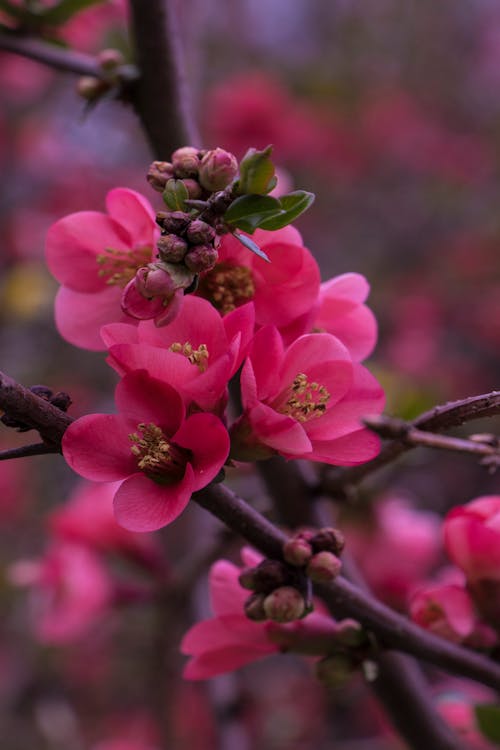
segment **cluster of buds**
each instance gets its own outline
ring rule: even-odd
[[[168,206],[169,191],[178,193],[184,189],[187,198],[194,200],[206,199],[213,193],[223,190],[233,181],[238,172],[238,162],[235,156],[231,153],[219,148],[208,150],[200,150],[193,147],[183,147],[176,150],[172,155],[170,162],[154,161],[150,166],[147,177],[149,184],[156,190],[163,193]],[[183,185],[177,185],[180,180]]]
[[[179,211],[171,212],[159,211],[156,219],[163,232],[157,243],[158,255],[161,261],[170,264],[182,264],[191,272],[195,274],[210,270],[216,263],[218,256],[216,245],[217,241],[216,232],[211,225],[200,219],[192,219],[189,214]]]
[[[339,575],[341,568],[341,562],[339,558],[345,544],[344,536],[340,530],[330,527],[325,527],[316,532],[307,530],[299,532],[285,543],[283,550],[284,558],[288,564],[303,569],[308,578],[314,583],[327,583],[333,580]]]
[[[254,568],[248,568],[243,570],[239,577],[240,585],[245,588],[254,591],[245,604],[245,612],[248,618],[257,621],[270,620],[280,623],[291,622],[306,616],[312,609],[307,580],[301,572],[277,560],[266,559]]]

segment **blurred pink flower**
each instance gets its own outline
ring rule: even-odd
[[[119,524],[132,531],[152,531],[170,523],[184,510],[193,492],[204,487],[211,482],[223,466],[229,451],[229,437],[221,421],[212,414],[198,413],[185,419],[185,410],[180,396],[176,390],[166,383],[151,377],[143,369],[126,375],[117,386],[115,396],[120,413],[116,415],[91,414],[74,421],[66,431],[63,440],[63,453],[68,464],[79,474],[94,481],[114,481],[122,479],[114,498],[114,509]]]
[[[422,627],[442,637],[457,643],[463,642],[473,631],[476,619],[473,604],[465,588],[457,585],[440,583],[421,586],[411,595],[409,603],[409,612],[412,619]]]
[[[101,350],[105,348],[99,335],[100,327],[107,323],[134,320],[121,311],[122,290],[135,275],[137,269],[147,265],[153,258],[156,238],[159,232],[152,207],[139,193],[122,188],[116,188],[108,193],[106,203],[108,214],[92,211],[85,211],[72,214],[57,221],[49,230],[46,243],[46,258],[49,269],[62,286],[58,293],[55,304],[56,324],[61,335],[72,344],[88,349]]]
[[[500,583],[500,496],[491,495],[479,497],[463,506],[456,507],[449,512],[444,521],[444,538],[446,550],[450,558],[464,573],[468,582],[473,583],[482,579],[494,580]]]
[[[267,326],[257,332],[241,374],[241,384],[244,413],[232,430],[232,439],[235,443],[234,458],[242,458],[246,450],[260,449],[263,445],[270,453],[276,452],[288,458],[293,457],[339,465],[355,465],[373,458],[379,451],[380,442],[377,436],[361,426],[360,419],[365,415],[379,413],[384,406],[384,393],[377,381],[364,367],[352,361],[348,351],[339,340],[330,334],[320,333],[301,336],[286,350],[279,333],[273,326]]]

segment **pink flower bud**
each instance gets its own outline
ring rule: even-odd
[[[280,587],[285,585],[290,579],[286,565],[279,561],[266,559],[261,562],[254,570],[254,590],[258,592],[267,594]]]
[[[199,180],[202,186],[207,190],[211,192],[222,190],[229,185],[236,176],[238,172],[238,163],[236,157],[231,153],[220,148],[216,148],[207,152],[202,158],[199,171]]]
[[[186,236],[187,240],[193,245],[206,244],[212,244],[215,238],[215,231],[213,227],[206,222],[199,219],[194,219],[187,228]]]
[[[284,559],[291,565],[299,567],[306,565],[312,557],[313,551],[311,546],[305,538],[300,536],[291,539],[286,542],[283,548]]]
[[[188,249],[188,245],[187,242],[176,234],[168,234],[160,237],[157,243],[157,247],[161,260],[173,263],[178,263],[182,261]]]
[[[183,181],[186,188],[188,192],[189,199],[195,200],[201,198],[203,192],[201,187],[198,181],[194,179],[190,178],[184,178]]]
[[[276,589],[265,598],[263,605],[266,616],[271,620],[281,623],[291,622],[301,618],[305,612],[305,602],[301,593],[296,589],[290,586],[283,586]]]
[[[345,540],[344,536],[340,530],[332,527],[326,527],[319,530],[311,539],[311,543],[315,552],[327,551],[331,552],[335,555],[339,555],[342,551],[345,545]]]
[[[200,273],[212,269],[218,261],[218,252],[213,245],[203,244],[194,246],[185,257],[184,261],[187,268],[195,273]]]
[[[321,551],[314,555],[309,562],[306,569],[307,574],[314,583],[326,583],[332,581],[339,575],[341,568],[341,562],[338,557],[332,553],[327,551]]]
[[[163,211],[158,211],[156,215],[156,221],[158,225],[168,233],[179,235],[183,235],[191,221],[189,214],[181,211],[173,211],[169,212]]]
[[[181,178],[197,175],[200,163],[199,154],[199,150],[193,147],[183,147],[176,150],[172,155],[172,161],[174,170],[177,177]]]
[[[136,289],[141,295],[147,299],[151,299],[157,297],[171,297],[175,290],[175,285],[170,275],[166,269],[159,264],[152,263],[145,267],[139,268],[136,274],[135,281]]]
[[[261,594],[254,594],[247,600],[244,605],[244,609],[246,616],[250,619],[254,621],[262,621],[268,618],[263,606],[264,602],[264,596]]]
[[[125,62],[123,54],[117,49],[112,48],[108,48],[100,51],[97,55],[97,60],[101,68],[105,71],[112,71],[114,70]]]
[[[147,175],[147,180],[153,189],[159,192],[163,192],[165,188],[167,181],[173,178],[174,174],[172,164],[169,162],[155,161],[150,164]]]

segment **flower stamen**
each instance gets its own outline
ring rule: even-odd
[[[209,299],[216,308],[224,315],[254,298],[255,291],[254,281],[250,269],[244,266],[236,266],[225,263],[221,263],[203,277],[200,284],[200,291],[202,295]]]
[[[153,480],[163,484],[179,480],[184,474],[189,452],[166,439],[161,428],[153,423],[139,423],[137,427],[137,432],[128,435],[132,443],[131,452],[137,459],[138,468]]]
[[[138,269],[148,264],[151,260],[152,251],[150,247],[140,247],[127,250],[118,250],[111,248],[106,248],[103,253],[96,256],[96,260],[99,266],[98,277],[106,277],[106,284],[112,286],[117,286],[124,288],[135,275]]]
[[[322,385],[316,382],[309,382],[307,376],[303,373],[299,373],[294,379],[291,385],[287,390],[285,395],[286,399],[285,403],[279,408],[280,412],[297,420],[302,423],[321,416],[325,413],[330,396],[328,390]]]
[[[206,344],[200,344],[198,348],[194,349],[190,342],[186,342],[183,344],[176,342],[169,347],[170,351],[181,354],[187,358],[190,363],[198,367],[199,371],[202,373],[206,371],[208,364],[209,353]]]

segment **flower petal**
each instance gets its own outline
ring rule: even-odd
[[[136,459],[131,452],[129,436],[130,424],[119,415],[91,414],[79,418],[68,427],[63,437],[62,444],[63,453],[66,461],[77,473],[86,478],[96,481],[113,481],[122,479],[137,471]]]
[[[193,452],[190,461],[193,471],[193,491],[198,490],[207,485],[218,473],[224,464],[229,453],[230,443],[228,432],[218,417],[207,413],[199,413],[191,416],[183,423],[177,433],[172,438],[172,442]]]

